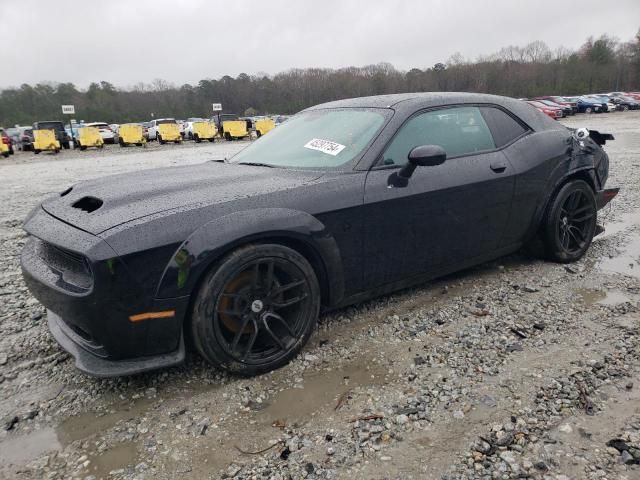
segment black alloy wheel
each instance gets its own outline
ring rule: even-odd
[[[314,270],[305,258],[293,249],[279,245],[264,244],[247,246],[233,252],[213,267],[203,282],[194,306],[192,320],[192,337],[197,350],[213,364],[243,375],[253,375],[275,369],[287,363],[304,346],[314,329],[319,311],[320,301],[319,285]]]
[[[558,192],[551,204],[545,223],[545,248],[548,258],[563,263],[573,262],[581,258],[587,251],[593,239],[595,233],[597,217],[597,210],[594,192],[590,186],[582,180],[574,180],[565,184]]]

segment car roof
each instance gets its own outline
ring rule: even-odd
[[[491,104],[500,106],[513,113],[535,130],[557,128],[557,122],[543,115],[530,105],[523,101],[508,97],[478,93],[452,92],[419,92],[415,93],[392,94],[348,99],[329,102],[311,107],[305,111],[334,108],[391,108],[403,114],[411,114],[418,110],[434,107],[462,104]]]

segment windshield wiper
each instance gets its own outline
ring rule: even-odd
[[[274,166],[269,164],[256,162],[239,162],[237,163],[241,165],[258,166],[271,168],[275,168]]]

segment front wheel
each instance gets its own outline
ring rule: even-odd
[[[596,227],[597,211],[595,195],[591,187],[584,180],[573,180],[562,186],[549,206],[544,222],[543,237],[546,256],[551,260],[562,263],[569,263],[579,260],[587,251],[593,239]]]
[[[593,113],[593,111],[592,107],[589,107],[585,108],[585,113],[589,113],[587,114]]]
[[[191,322],[191,332],[194,344],[202,356],[214,365],[244,375],[254,375],[278,368],[290,361],[308,341],[316,324],[320,305],[320,289],[314,270],[306,259],[296,251],[284,246],[272,244],[262,244],[243,247],[231,253],[213,266],[202,283],[194,305]]]

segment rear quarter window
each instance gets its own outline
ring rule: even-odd
[[[497,149],[512,142],[529,131],[527,127],[519,121],[499,108],[491,107],[482,107],[481,112],[491,132]]]

